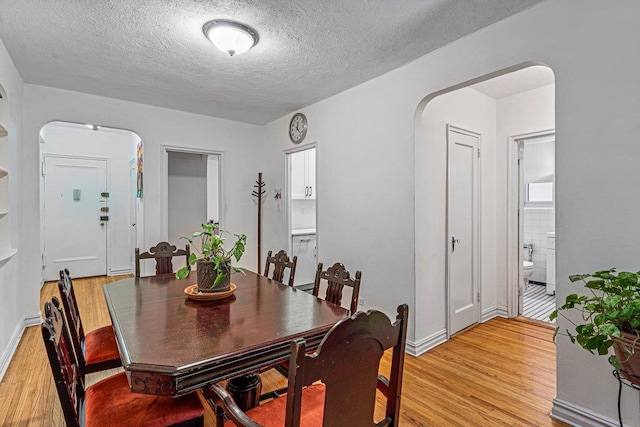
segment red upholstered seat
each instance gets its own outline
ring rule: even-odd
[[[85,335],[85,354],[87,370],[89,372],[94,372],[93,366],[99,365],[109,361],[121,359],[119,353],[112,327],[110,326],[105,326],[92,331],[91,331]]]
[[[301,427],[322,427],[326,390],[324,384],[315,384],[304,389],[302,396]],[[285,425],[286,407],[286,403],[287,395],[266,402],[246,412],[247,415],[254,421],[265,426],[276,426],[280,427]],[[223,424],[227,427],[234,427],[235,425],[231,420]]]
[[[120,373],[101,381],[86,389],[85,404],[85,427],[128,426],[158,426],[167,426],[195,419],[203,416],[204,410],[195,393],[175,398],[134,393],[130,391],[125,373]]]

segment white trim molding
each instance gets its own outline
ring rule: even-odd
[[[407,343],[405,351],[409,354],[413,356],[417,357],[423,354],[429,350],[447,341],[447,333],[446,329],[442,329],[426,337],[421,339],[416,342],[407,339]]]
[[[114,276],[130,274],[134,274],[134,270],[133,272],[131,268],[119,268],[115,269],[110,269],[108,273],[108,276]]]
[[[19,344],[24,331],[27,327],[39,325],[42,323],[41,311],[24,317],[22,321],[17,325],[5,350],[0,358],[0,381],[1,381],[8,368],[14,354]]]
[[[587,409],[556,398],[554,398],[552,410],[550,416],[555,419],[576,427],[617,427],[619,424],[615,421],[601,416]]]
[[[481,322],[483,323],[493,318],[498,317],[508,318],[508,312],[507,307],[497,305],[486,309],[482,311],[482,317]]]

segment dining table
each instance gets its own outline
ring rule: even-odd
[[[287,360],[290,354],[290,343],[296,338],[305,338],[309,350],[316,348],[326,333],[340,320],[347,316],[347,310],[294,287],[288,286],[243,268],[241,273],[232,274],[231,281],[236,287],[235,292],[228,298],[210,301],[192,300],[186,293],[187,288],[195,282],[195,273],[180,281],[171,274],[120,280],[104,285],[103,290],[122,362],[132,392],[169,396],[179,396],[223,380],[256,372]]]

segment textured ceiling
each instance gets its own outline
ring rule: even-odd
[[[499,99],[527,91],[554,84],[554,75],[552,70],[545,66],[532,66],[521,70],[499,76],[476,84],[470,87],[494,99]]]
[[[106,96],[256,124],[264,124],[295,110],[328,97],[393,69],[455,40],[540,2],[542,0],[297,0],[0,0],[0,35],[25,82]],[[202,34],[202,24],[214,18],[234,19],[252,26],[260,34],[260,41],[250,52],[230,58],[216,49]]]

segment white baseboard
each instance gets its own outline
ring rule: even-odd
[[[120,268],[116,269],[113,269],[109,270],[108,276],[115,276],[120,275],[133,274],[133,271],[130,269],[132,268]]]
[[[9,365],[26,327],[38,325],[42,322],[41,314],[39,311],[38,313],[30,315],[24,317],[22,321],[17,325],[5,350],[0,358],[0,382],[9,366]]]
[[[617,427],[619,426],[618,422],[601,416],[585,408],[555,398],[553,401],[553,406],[550,416],[555,419],[576,427]]]
[[[417,357],[423,354],[430,349],[434,347],[447,341],[446,329],[443,329],[431,335],[421,339],[416,342],[410,341],[412,340],[407,340],[406,351],[409,354]]]
[[[501,306],[496,305],[496,306],[491,307],[482,311],[482,315],[481,322],[483,323],[493,318],[498,317],[508,318],[508,314],[507,307]]]

